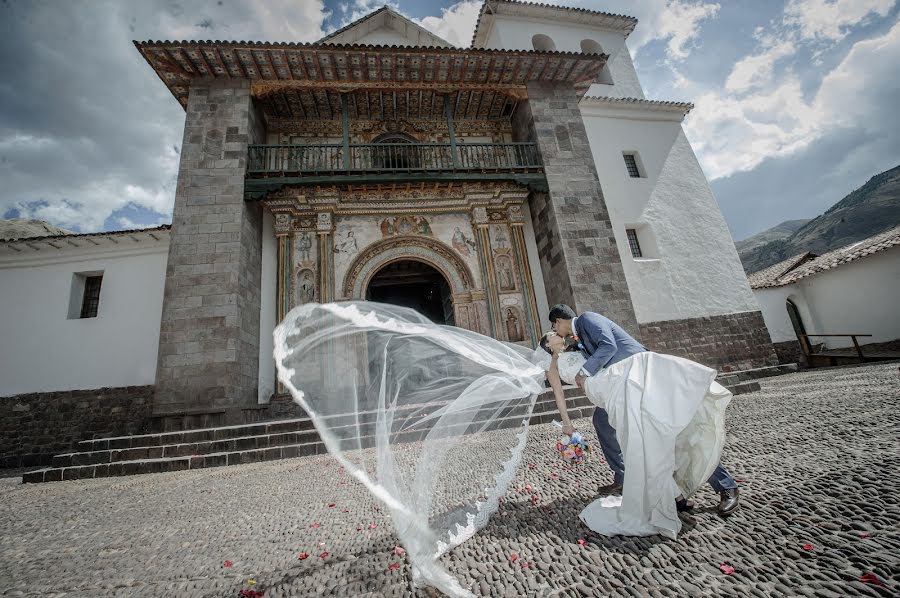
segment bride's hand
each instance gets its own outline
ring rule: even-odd
[[[575,427],[570,423],[571,424],[563,424],[562,429],[563,434],[568,436],[572,436],[576,431]]]

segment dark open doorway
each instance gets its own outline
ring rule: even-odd
[[[416,260],[403,260],[388,264],[376,273],[369,283],[366,294],[367,300],[408,307],[414,309],[436,323],[454,325],[451,289],[445,278],[438,270],[427,264]]]

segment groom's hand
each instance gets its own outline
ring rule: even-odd
[[[587,378],[583,375],[581,374],[577,374],[575,380],[576,384],[579,388],[583,390],[584,388],[584,383],[586,379]]]

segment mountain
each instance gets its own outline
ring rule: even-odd
[[[900,224],[900,165],[872,177],[861,187],[850,193],[818,217],[808,221],[788,221],[736,244],[744,269],[748,274],[756,272],[790,257],[805,252],[820,254],[870,237]],[[795,223],[802,223],[792,232],[785,234]]]
[[[740,241],[734,242],[739,253],[744,253],[773,241],[786,239],[793,235],[797,230],[810,221],[810,219],[797,219],[783,222],[771,228]]]
[[[9,220],[0,220],[0,240],[6,240],[36,237],[72,234],[72,231],[60,228],[41,220],[32,219],[28,220],[24,219],[13,219]]]

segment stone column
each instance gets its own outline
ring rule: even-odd
[[[326,303],[334,300],[334,265],[333,246],[333,218],[330,212],[318,213],[317,220],[317,234],[319,242],[318,252],[319,264],[319,303]]]
[[[287,212],[275,213],[275,233],[277,244],[277,279],[276,300],[277,308],[276,313],[277,323],[281,323],[291,308],[292,268],[292,220],[292,215]]]
[[[227,421],[238,421],[241,408],[257,403],[261,265],[261,206],[244,201],[244,180],[247,163],[248,144],[265,140],[264,126],[252,103],[248,80],[198,81],[192,84],[188,102],[171,232],[162,314],[153,415],[175,415],[186,412],[225,411]]]
[[[489,231],[489,220],[486,207],[476,207],[473,211],[473,227],[476,245],[481,264],[487,303],[488,319],[491,336],[498,339],[502,338],[499,324],[501,320],[498,297],[498,288],[496,282]]]
[[[511,243],[516,259],[519,272],[519,277],[522,282],[522,294],[525,305],[523,306],[532,346],[536,346],[542,331],[539,327],[540,319],[537,308],[532,277],[528,262],[524,233],[524,216],[521,206],[515,205],[508,208],[508,216],[510,221],[512,233]]]
[[[528,101],[522,103],[513,118],[517,139],[535,141],[541,154],[549,192],[532,194],[530,205],[545,284],[551,304],[562,302],[569,303],[577,312],[594,311],[604,314],[639,338],[639,330],[607,209],[604,200],[575,91],[571,85],[530,82],[528,86]]]

